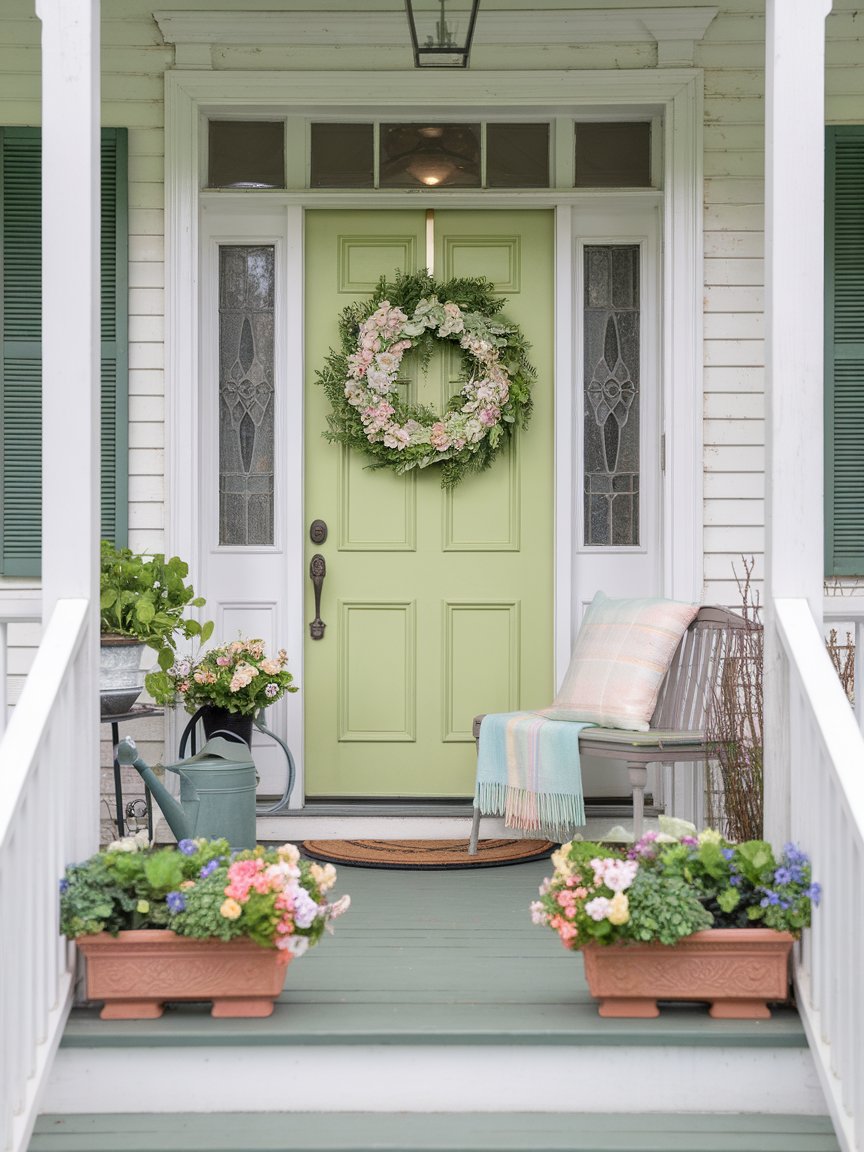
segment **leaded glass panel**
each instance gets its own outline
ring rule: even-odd
[[[229,246],[220,246],[219,273],[219,433],[220,545],[258,546],[274,544],[274,296],[275,250],[274,246]]]
[[[590,547],[639,545],[640,398],[639,329],[639,248],[635,245],[597,245],[584,248],[584,463],[584,544]]]

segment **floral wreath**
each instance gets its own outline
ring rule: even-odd
[[[530,388],[535,372],[526,357],[527,344],[517,326],[499,319],[504,300],[494,295],[494,286],[486,279],[458,279],[439,284],[426,271],[397,275],[393,283],[381,278],[370,300],[345,307],[340,318],[341,351],[331,350],[318,378],[331,404],[326,438],[371,456],[371,467],[389,467],[399,474],[441,463],[443,487],[454,487],[467,472],[485,470],[516,428],[527,424],[532,406]],[[461,350],[463,382],[442,416],[429,407],[403,402],[398,391],[398,376],[404,353],[413,348],[425,369],[438,340],[454,344]]]

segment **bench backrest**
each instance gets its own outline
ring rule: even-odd
[[[651,723],[651,728],[695,731],[704,729],[708,707],[719,685],[725,659],[731,652],[736,631],[759,626],[722,607],[702,607],[685,633],[675,653],[661,688]]]

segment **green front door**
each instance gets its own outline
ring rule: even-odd
[[[379,276],[426,265],[426,221],[424,211],[316,211],[306,216],[306,315],[305,500],[307,525],[322,519],[329,530],[324,544],[307,543],[306,566],[320,552],[327,567],[321,599],[324,639],[307,638],[304,669],[306,797],[445,797],[471,794],[474,775],[473,717],[479,713],[540,707],[551,702],[553,687],[553,217],[548,211],[436,211],[434,223],[435,279],[487,277],[507,300],[505,316],[519,325],[531,345],[530,358],[537,371],[534,414],[528,428],[517,433],[515,448],[499,456],[487,472],[467,477],[455,491],[443,491],[436,467],[400,476],[365,469],[366,459],[322,439],[328,404],[314,377],[329,348],[338,345],[337,320],[345,305],[369,296]],[[450,374],[451,357],[440,354],[418,380],[409,355],[404,359],[418,397],[439,409],[458,386]],[[312,585],[308,583],[306,621],[314,617]]]

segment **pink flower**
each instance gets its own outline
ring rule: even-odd
[[[444,423],[439,421],[433,424],[431,431],[430,440],[431,445],[438,451],[446,451],[451,445],[451,440]]]

